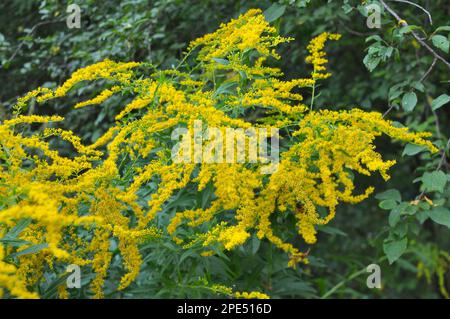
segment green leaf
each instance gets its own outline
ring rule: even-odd
[[[70,275],[70,271],[58,276],[53,282],[52,281],[49,285],[41,294],[41,298],[46,299],[53,298],[51,297],[56,298],[58,290],[58,287],[65,282]]]
[[[385,200],[380,202],[379,205],[380,208],[386,210],[390,210],[396,207],[397,206],[397,202],[395,200],[389,199],[390,200]]]
[[[415,155],[427,149],[426,148],[426,147],[413,144],[407,144],[404,149],[402,156],[406,155],[411,156]]]
[[[346,3],[346,4],[343,5],[342,8],[343,9],[345,14],[346,14],[350,13],[353,9],[354,8],[350,5]]]
[[[441,171],[434,171],[430,173],[428,172],[424,173],[422,177],[420,179],[422,182],[421,190],[429,191],[430,192],[437,191],[442,193],[447,182],[447,177],[445,173]]]
[[[329,234],[332,235],[348,236],[347,233],[346,233],[341,230],[337,228],[326,225],[323,226],[321,226],[317,228],[321,231]]]
[[[417,220],[418,220],[420,224],[423,224],[429,217],[428,213],[430,212],[424,211],[419,211],[415,216]]]
[[[286,7],[285,5],[280,5],[275,3],[266,10],[263,13],[267,22],[272,22],[276,20],[284,14]]]
[[[397,209],[393,209],[390,213],[389,216],[389,223],[390,227],[395,227],[398,223],[400,221],[401,211]]]
[[[415,25],[407,25],[402,27],[398,31],[401,36],[402,36],[411,32],[411,31],[418,30],[422,31],[424,34],[425,32],[422,27]]]
[[[418,207],[419,206],[408,204],[410,203],[404,202],[399,205],[401,209],[401,211],[400,209],[402,215],[414,215],[417,213]]]
[[[376,68],[381,61],[381,57],[371,54],[367,54],[363,60],[363,62],[367,69],[371,72]]]
[[[300,1],[296,1],[296,6],[300,8],[304,8],[307,7],[307,6],[310,2],[312,0],[298,0]],[[292,1],[291,2],[292,4]]]
[[[442,106],[450,102],[450,96],[446,94],[443,94],[441,95],[432,101],[431,106],[433,110],[437,110],[438,109]]]
[[[386,49],[384,49],[381,51],[383,55],[383,61],[385,61],[392,56],[392,55],[394,48],[392,47],[386,47]]]
[[[213,95],[215,97],[221,94],[229,94],[233,93],[233,89],[237,87],[238,85],[238,83],[234,82],[226,82],[228,83],[224,83],[217,88]]]
[[[400,35],[408,34],[409,33],[415,29],[418,29],[418,27],[413,25],[408,25],[401,27],[398,31]]]
[[[0,238],[0,243],[1,243],[14,247],[19,247],[24,245],[29,244],[29,242],[21,239],[17,239],[18,235],[30,224],[32,220],[29,218],[25,219],[23,219],[18,222],[15,227],[14,227],[2,238]]]
[[[392,230],[392,232],[395,236],[395,238],[405,238],[407,234],[408,230],[408,223],[398,223]]]
[[[450,32],[450,26],[440,26],[442,27],[438,27],[434,32],[435,33],[442,31],[445,31]]]
[[[383,244],[383,250],[388,258],[389,264],[391,264],[397,260],[405,251],[407,247],[407,239],[406,237],[404,238],[399,240],[389,241],[385,241]]]
[[[390,189],[376,195],[375,198],[381,200],[393,200],[399,202],[401,202],[401,196],[400,192],[396,189]]]
[[[425,87],[422,82],[417,81],[415,81],[411,83],[411,86],[417,90],[421,92],[424,92],[425,91]]]
[[[396,99],[404,92],[402,88],[400,87],[391,87],[389,90],[389,101],[395,100]]]
[[[31,223],[31,219],[29,218],[25,219],[23,219],[18,222],[15,227],[12,228],[3,238],[14,239]]]
[[[412,111],[415,107],[417,103],[417,97],[415,93],[413,92],[409,92],[405,94],[404,93],[402,100],[402,106],[404,110],[408,112]]]
[[[251,243],[252,241],[252,254],[255,255],[258,251],[260,247],[260,243],[261,243],[260,239],[257,238],[259,237],[253,236]]]
[[[194,251],[195,250],[189,249],[185,251],[181,256],[178,265],[182,264],[184,260],[190,257],[194,257],[199,255]]]
[[[229,60],[220,58],[212,58],[212,60],[220,64],[224,65],[228,65],[230,64]]]
[[[374,41],[378,42],[382,42],[383,41],[381,37],[378,35],[374,35],[367,37],[365,40],[365,42]]]
[[[30,242],[23,240],[19,239],[15,239],[4,238],[0,239],[0,243],[2,243],[8,245],[12,247],[19,247],[30,243]]]
[[[428,216],[435,222],[439,224],[444,225],[450,228],[450,210],[447,209],[443,207],[436,207],[429,211],[428,212]]]
[[[434,35],[431,40],[434,46],[440,49],[446,53],[449,53],[449,49],[450,45],[449,41],[445,36],[439,35]]]
[[[39,244],[31,246],[21,251],[9,255],[10,258],[13,258],[18,257],[24,255],[36,253],[48,247],[48,244],[46,243],[42,243],[44,244]]]

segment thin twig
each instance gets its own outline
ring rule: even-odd
[[[382,118],[385,118],[390,112],[394,107],[394,105],[390,105],[390,106],[386,112],[382,115]]]
[[[434,67],[436,63],[437,59],[435,56],[431,65],[427,71],[426,71],[419,81],[419,82],[423,82],[425,79],[427,77]]]
[[[436,112],[427,100],[426,99],[426,104],[430,109],[433,114],[435,122],[437,138],[438,137],[440,140],[441,136],[441,132],[440,128],[439,119]],[[435,56],[431,65],[421,78],[419,81],[419,82],[423,82],[428,75],[432,70],[434,67],[437,60],[437,59]]]
[[[32,35],[35,32],[38,27],[49,24],[56,23],[64,21],[64,19],[59,19],[61,20],[44,21],[40,22],[33,26],[29,32],[27,34],[28,36]],[[16,56],[20,50],[26,42],[25,40],[22,40],[15,50],[12,55],[7,61],[7,62],[11,62]]]
[[[339,23],[345,30],[351,34],[359,36],[369,36],[377,34],[374,32],[362,32],[354,30],[345,25],[346,24],[340,21],[339,22]]]
[[[419,8],[427,14],[429,21],[430,25],[432,25],[433,24],[431,14],[426,9],[419,5],[410,1],[404,0],[390,0],[396,2],[401,2],[409,4],[415,6]]]
[[[440,170],[444,165],[445,163],[446,165],[446,151],[450,146],[450,139],[448,140],[446,145],[442,151],[442,154],[441,159],[437,168],[437,170]]]
[[[427,105],[430,109],[433,114],[435,121],[436,130],[436,134],[438,138],[439,140],[442,136],[440,128],[439,120],[438,116],[436,112],[428,102],[426,102]]]
[[[441,56],[422,39],[419,36],[415,31],[411,30],[411,33],[416,40],[425,48],[438,59],[444,63],[449,69],[450,67],[450,63],[447,61]],[[403,19],[390,7],[386,4],[384,0],[380,0],[380,2],[389,13],[397,20],[400,25],[404,26],[408,26],[408,23]]]

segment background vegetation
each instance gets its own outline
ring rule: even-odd
[[[448,188],[449,118],[449,63],[449,50],[450,28],[449,22],[450,4],[444,0],[411,1],[419,7],[405,1],[301,0],[257,1],[162,0],[100,1],[7,0],[0,3],[0,120],[7,118],[17,97],[38,86],[54,87],[65,80],[76,69],[108,58],[119,61],[146,61],[167,69],[177,64],[190,41],[217,28],[220,24],[252,8],[261,8],[280,30],[282,35],[295,37],[296,41],[280,52],[285,58],[277,62],[288,77],[308,76],[309,70],[302,69],[307,43],[312,37],[324,31],[343,34],[342,39],[328,48],[332,78],[324,81],[315,105],[332,109],[355,106],[384,113],[387,118],[418,131],[433,132],[433,141],[440,149],[440,153],[432,155],[413,145],[401,146],[380,140],[378,146],[385,158],[398,160],[388,184],[378,181],[377,195],[355,206],[346,205],[339,208],[336,218],[327,226],[320,229],[318,244],[311,247],[310,264],[293,269],[287,267],[287,256],[264,241],[252,238],[246,246],[205,260],[193,249],[187,251],[169,243],[163,246],[150,244],[142,248],[146,264],[137,282],[121,293],[121,297],[206,297],[215,295],[201,286],[205,278],[244,290],[262,289],[273,297],[422,298],[442,298],[450,288],[449,262],[450,192]],[[73,102],[68,99],[47,109],[31,110],[39,114],[60,114],[66,116],[69,127],[88,143],[95,141],[113,123],[117,108],[112,98],[105,103],[111,107],[72,109]],[[386,5],[404,21],[398,22],[392,13],[385,9],[381,15],[381,28],[369,29],[366,24],[365,6],[370,3]],[[367,289],[365,266],[378,263],[382,270],[382,289]],[[78,3],[82,10],[80,30],[66,27],[66,8],[69,3]],[[50,278],[47,287],[42,288],[46,297],[55,297],[55,279]],[[189,198],[179,197],[171,204],[182,207],[189,205]],[[84,297],[87,292],[81,289],[78,297]],[[83,95],[83,89],[79,89],[75,95]],[[297,236],[293,232],[285,237]]]

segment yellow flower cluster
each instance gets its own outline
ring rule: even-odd
[[[222,285],[214,284],[216,285],[212,285],[209,289],[217,293],[240,299],[269,299],[269,296],[263,293],[255,291],[249,292],[238,292],[240,291],[235,292],[230,288],[226,286]]]
[[[325,32],[312,39],[310,43],[307,48],[310,54],[306,57],[305,62],[313,64],[313,71],[311,74],[312,79],[325,79],[331,76],[331,73],[325,72],[326,70],[325,64],[327,64],[326,54],[323,50],[327,40],[339,40],[341,36],[340,34],[332,34]]]
[[[75,108],[79,108],[90,105],[100,104],[107,100],[110,97],[116,92],[120,91],[120,86],[115,86],[110,89],[107,89],[101,92],[99,95],[92,99],[85,101],[77,103],[74,107]]]
[[[7,263],[3,261],[6,256],[5,248],[2,246],[0,246],[0,299],[5,295],[5,289],[11,293],[12,295],[22,297],[20,298],[34,299],[39,297],[38,293],[28,291],[26,286],[26,282],[23,277],[17,274],[18,270],[13,264]]]
[[[269,25],[259,10],[251,10],[212,33],[194,41],[187,54],[193,54],[200,47],[195,68],[179,65],[187,70],[167,70],[144,75],[133,69],[140,63],[119,63],[106,60],[76,71],[68,80],[55,90],[37,89],[19,99],[17,109],[23,108],[32,97],[39,103],[64,96],[80,82],[104,79],[115,84],[90,100],[78,103],[75,108],[100,103],[125,87],[133,87],[134,98],[116,115],[116,122],[93,145],[85,145],[72,132],[53,127],[30,134],[13,128],[19,125],[62,121],[62,117],[18,116],[0,124],[0,202],[5,204],[0,207],[0,240],[26,219],[29,223],[14,238],[26,243],[17,249],[6,244],[0,245],[0,293],[22,298],[39,297],[28,280],[34,275],[34,284],[42,281],[42,269],[31,265],[75,264],[92,269],[97,276],[90,285],[94,297],[103,297],[103,284],[115,253],[109,247],[115,241],[126,272],[117,285],[117,290],[126,289],[138,275],[143,260],[139,250],[140,244],[153,238],[166,235],[187,249],[194,243],[202,243],[205,259],[215,248],[232,249],[245,243],[252,233],[290,254],[289,265],[293,267],[299,262],[308,262],[307,255],[274,230],[275,216],[293,215],[296,219],[298,231],[308,245],[316,242],[316,227],[332,220],[339,203],[357,203],[368,197],[374,188],[370,187],[361,194],[354,194],[355,186],[350,171],[365,175],[379,172],[384,179],[389,178],[387,171],[395,161],[384,161],[372,142],[382,133],[399,140],[425,146],[432,151],[437,151],[423,133],[410,133],[407,128],[396,128],[377,113],[358,110],[309,112],[298,89],[314,86],[317,80],[327,77],[323,47],[327,39],[335,40],[340,36],[326,33],[314,39],[308,47],[310,54],[306,61],[315,66],[311,78],[282,81],[280,71],[265,65],[268,56],[279,58],[274,47],[291,39],[278,36],[275,28]],[[278,125],[293,128],[288,150],[282,152],[278,170],[270,176],[260,174],[261,163],[198,163],[180,164],[172,161],[170,136],[174,128],[185,128],[192,134],[198,119],[212,127],[246,129],[256,124],[242,115],[255,109],[263,109],[257,127],[270,129]],[[181,189],[205,193],[211,192],[210,200],[189,209],[179,209],[162,229],[155,226],[158,215],[170,213],[167,209]],[[64,157],[51,147],[50,140],[60,138],[72,144],[77,154],[73,157]],[[39,251],[11,259],[17,251],[45,244]],[[260,293],[237,293],[234,297],[261,298],[268,297]],[[61,296],[68,297],[68,291],[60,287]],[[225,80],[217,83],[219,73]]]
[[[7,290],[10,295],[22,298],[37,298],[36,292],[27,290],[27,284],[40,282],[44,279],[42,269],[46,263],[51,267],[56,262],[91,267],[98,274],[91,285],[94,297],[102,297],[103,282],[107,275],[112,255],[110,251],[110,243],[113,237],[117,240],[127,273],[123,277],[118,289],[125,289],[139,273],[141,262],[138,246],[144,240],[160,237],[160,231],[148,225],[144,228],[139,228],[130,224],[130,218],[123,213],[130,208],[118,199],[122,193],[111,184],[117,173],[116,169],[109,161],[94,167],[104,154],[95,148],[107,142],[107,138],[113,134],[107,134],[94,145],[88,146],[83,145],[80,138],[71,132],[58,128],[45,128],[42,133],[30,136],[17,132],[16,126],[37,123],[47,123],[65,120],[61,117],[55,116],[48,117],[35,115],[21,116],[5,121],[0,125],[0,157],[2,161],[2,169],[0,175],[0,202],[5,203],[0,211],[0,237],[8,239],[9,233],[24,221],[29,221],[29,225],[11,240],[23,241],[22,245],[14,253],[14,247],[0,245],[0,285],[2,294]],[[126,69],[122,64],[102,61],[101,66],[113,66],[106,73],[91,66],[86,72],[78,72],[78,81],[117,74]],[[44,140],[52,137],[58,137],[72,144],[79,155],[73,158],[63,157]],[[36,94],[26,95],[36,97],[41,102],[57,96],[56,92],[60,92],[61,87],[53,91],[39,90],[35,92],[46,94],[45,98]],[[92,233],[91,238],[82,237],[82,228]],[[20,254],[35,247],[41,247],[34,253]],[[21,255],[16,262],[13,258],[14,254]],[[70,85],[76,84],[72,77]],[[135,203],[130,203],[131,207],[136,207]],[[23,103],[24,99],[19,99],[19,103]],[[66,82],[62,87],[68,88]],[[83,206],[86,212],[81,212]],[[18,262],[19,266],[13,266]]]
[[[238,292],[234,294],[236,298],[251,299],[269,299],[269,296],[263,293],[257,292]]]
[[[231,70],[236,72],[243,71],[250,79],[254,76],[273,75],[280,74],[280,70],[276,68],[266,67],[261,64],[269,57],[280,58],[274,48],[278,45],[294,39],[279,36],[275,27],[270,26],[261,13],[261,9],[252,9],[226,24],[222,24],[216,32],[208,34],[191,42],[189,46],[189,50],[193,50],[197,47],[201,47],[197,59],[205,63],[208,70]],[[248,65],[241,63],[243,56],[252,52],[257,52],[258,56],[253,65]]]

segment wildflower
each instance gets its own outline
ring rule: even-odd
[[[134,62],[123,63],[105,60],[74,72],[71,77],[56,89],[36,89],[19,99],[16,105],[16,117],[0,123],[0,200],[5,203],[0,212],[0,237],[4,236],[21,222],[26,226],[16,239],[29,243],[14,250],[20,251],[32,245],[43,247],[38,253],[23,255],[15,265],[6,259],[8,252],[0,245],[0,294],[7,292],[19,298],[39,298],[34,287],[45,280],[42,269],[35,264],[61,265],[72,263],[89,268],[97,275],[89,286],[96,299],[104,296],[103,287],[113,259],[119,258],[125,270],[117,286],[117,290],[124,290],[138,277],[143,261],[140,251],[141,244],[168,234],[175,243],[187,249],[199,244],[205,257],[220,248],[229,250],[245,243],[254,234],[261,240],[266,240],[289,255],[288,266],[295,267],[299,262],[308,263],[308,253],[300,250],[276,232],[277,216],[291,215],[296,221],[297,232],[308,246],[317,242],[317,227],[332,222],[340,203],[355,204],[367,198],[375,189],[371,186],[359,193],[349,172],[370,176],[377,172],[387,181],[394,160],[384,160],[374,146],[375,139],[384,134],[393,139],[426,147],[434,153],[438,150],[428,139],[429,133],[414,133],[405,128],[397,128],[378,113],[355,109],[348,111],[310,111],[303,103],[302,89],[315,86],[317,80],[329,77],[324,46],[327,40],[337,40],[340,35],[324,33],[313,39],[308,46],[309,55],[305,60],[314,66],[310,77],[283,81],[281,71],[267,65],[267,58],[280,58],[274,48],[293,39],[278,36],[276,29],[268,24],[260,10],[253,9],[222,26],[215,32],[193,41],[189,46],[188,54],[196,54],[200,73],[180,63],[180,69],[151,72],[139,78],[135,68],[144,65]],[[170,139],[172,129],[185,128],[194,138],[190,149],[202,148],[208,141],[196,139],[205,128],[199,122],[218,129],[222,133],[229,129],[243,130],[258,127],[270,132],[279,124],[290,128],[291,136],[286,142],[277,171],[269,176],[260,173],[261,161],[221,163],[206,163],[201,160],[186,165],[172,161]],[[65,96],[75,86],[82,82],[104,80],[114,84],[92,99],[77,103],[75,108],[100,103],[129,87],[133,96],[120,111],[111,127],[91,145],[85,145],[73,132],[53,127],[35,132],[20,131],[14,128],[35,123],[62,122],[64,118],[57,116],[20,115],[20,111],[33,97],[39,103]],[[234,292],[230,287],[206,285],[213,292],[241,298],[267,298],[265,294],[257,292]],[[205,193],[188,208],[170,205],[187,189]],[[51,146],[50,139],[59,138],[71,144],[78,153],[73,157],[63,156]],[[256,124],[242,116],[256,108],[260,110]],[[215,83],[218,72],[226,79],[223,83]],[[110,251],[111,242],[116,243],[119,251]],[[67,292],[59,288],[60,297],[68,297]],[[232,148],[233,157],[239,146],[235,143]],[[245,143],[243,149],[247,152],[252,145]],[[160,220],[169,220],[163,226]]]

